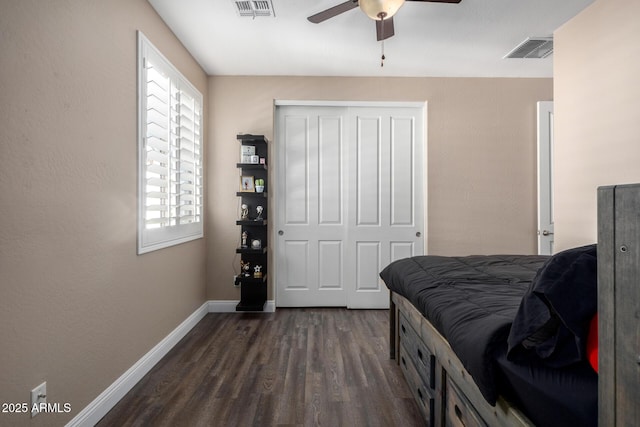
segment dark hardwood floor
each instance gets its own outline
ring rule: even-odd
[[[395,361],[389,359],[387,310],[352,310],[328,308],[308,309],[279,309],[274,313],[210,313],[173,349],[101,420],[98,426],[405,426],[422,426],[424,422]]]

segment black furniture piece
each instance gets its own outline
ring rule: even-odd
[[[248,152],[255,153],[244,155],[241,149],[240,160],[236,167],[242,172],[239,181],[239,190],[236,194],[241,200],[241,204],[247,206],[247,217],[237,219],[236,224],[240,226],[240,244],[235,252],[241,254],[241,265],[248,264],[248,268],[235,277],[235,284],[241,286],[241,299],[236,307],[236,311],[263,311],[267,298],[267,253],[268,249],[267,216],[268,207],[267,176],[268,141],[263,135],[241,134],[236,136],[242,147],[248,147]],[[264,184],[262,191],[256,191],[256,183],[262,180]],[[259,206],[263,208],[260,214],[257,210]]]

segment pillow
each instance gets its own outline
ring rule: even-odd
[[[590,321],[597,309],[597,269],[596,244],[563,251],[549,258],[536,274],[528,290],[523,297],[513,322],[508,339],[508,359],[524,361],[534,359],[541,359],[547,366],[562,367],[586,359],[586,346]]]
[[[593,317],[590,322],[587,343],[587,357],[590,364],[597,374],[598,370],[598,313]]]

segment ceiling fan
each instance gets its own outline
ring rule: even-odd
[[[394,35],[394,29],[393,16],[404,3],[404,0],[349,0],[306,18],[311,22],[316,24],[322,22],[359,6],[367,16],[376,21],[376,26],[377,40],[380,41],[388,38]],[[462,0],[405,0],[408,1],[434,2],[443,3],[460,3]]]

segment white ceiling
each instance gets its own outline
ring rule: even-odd
[[[209,75],[292,75],[325,76],[393,76],[552,77],[553,55],[543,59],[501,59],[516,46],[530,36],[552,36],[554,31],[595,0],[464,0],[459,4],[448,4],[407,1],[394,17],[395,36],[384,42],[386,59],[384,67],[380,67],[381,43],[376,41],[375,23],[357,8],[319,24],[309,23],[307,17],[343,2],[345,0],[272,0],[275,17],[240,17],[232,0],[148,0],[162,18]]]

